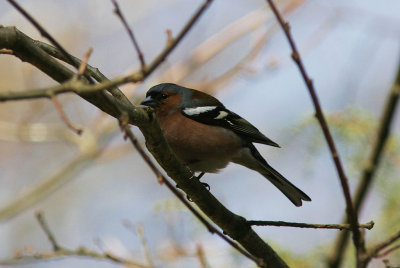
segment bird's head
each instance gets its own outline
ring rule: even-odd
[[[218,100],[211,96],[203,92],[188,88],[183,87],[175,84],[169,83],[164,83],[151,87],[146,94],[146,98],[140,104],[152,107],[158,112],[162,111],[171,114],[179,109],[202,106],[207,105],[219,105],[223,106]]]

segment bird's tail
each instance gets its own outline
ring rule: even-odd
[[[295,206],[300,206],[302,205],[302,201],[311,201],[311,198],[301,190],[294,185],[289,181],[282,175],[268,164],[267,164],[265,165],[264,166],[264,170],[259,172],[265,177],[283,193]]]
[[[268,164],[264,158],[260,154],[254,146],[253,144],[249,144],[248,147],[250,150],[245,153],[240,157],[235,159],[234,162],[243,165],[260,173],[266,178],[275,186],[296,206],[301,206],[303,201],[311,201],[311,198],[306,194],[290,182],[282,175]],[[251,154],[251,157],[248,155]]]

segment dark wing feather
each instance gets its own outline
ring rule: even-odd
[[[219,126],[229,129],[241,136],[252,142],[260,143],[277,147],[279,147],[279,145],[268,138],[264,135],[255,127],[250,123],[235,113],[228,110],[224,107],[216,106],[203,106],[205,107],[187,108],[183,109],[182,112],[183,115],[191,119],[201,123],[210,125]]]

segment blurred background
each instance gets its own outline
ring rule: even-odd
[[[9,259],[19,251],[44,252],[52,248],[35,218],[34,213],[41,209],[60,244],[71,249],[82,246],[147,263],[144,239],[155,267],[200,267],[198,248],[202,248],[209,267],[254,267],[253,263],[238,254],[218,237],[210,234],[179,202],[166,187],[160,186],[150,170],[131,145],[123,140],[117,121],[75,95],[67,94],[58,97],[70,120],[84,130],[80,137],[65,126],[51,101],[46,99],[0,103],[0,259]],[[337,174],[320,128],[314,117],[314,108],[299,71],[291,59],[288,43],[265,2],[261,0],[215,0],[199,21],[163,64],[144,83],[121,86],[122,90],[136,103],[140,102],[148,88],[160,82],[172,82],[211,93],[221,100],[227,107],[251,122],[283,148],[256,145],[268,162],[313,199],[298,209],[258,173],[233,164],[218,174],[206,174],[203,180],[211,186],[211,191],[228,209],[250,220],[275,220],[314,223],[341,223],[344,213],[345,203]],[[400,51],[400,2],[396,0],[373,1],[369,0],[281,0],[276,4],[290,22],[293,34],[307,70],[313,81],[330,125],[352,189],[356,186],[375,139],[377,126],[398,67]],[[120,21],[113,12],[111,1],[49,0],[20,2],[72,55],[82,58],[90,46],[94,49],[89,61],[109,78],[135,71],[140,67],[136,53]],[[371,245],[398,231],[400,226],[400,141],[399,111],[375,181],[360,214],[360,222],[376,221],[375,227],[366,233],[367,244]],[[175,36],[203,1],[192,0],[144,1],[119,0],[119,4],[133,30],[148,63],[166,46],[168,30]],[[255,227],[256,231],[293,267],[324,267],[339,231],[268,227]],[[0,55],[0,91],[15,91],[48,87],[56,83],[31,66],[10,55]],[[35,29],[5,0],[0,5],[0,25],[14,26],[32,38],[45,41]],[[66,259],[17,265],[23,267],[117,267],[115,263],[81,258]],[[400,251],[387,257],[392,264],[400,265]],[[383,267],[382,258],[371,263],[370,267]],[[343,267],[352,267],[353,261],[351,256]],[[144,143],[140,131],[131,127]]]

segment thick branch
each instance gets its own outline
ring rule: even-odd
[[[66,82],[74,77],[75,73],[73,72],[53,58],[44,51],[38,47],[32,39],[21,32],[14,27],[4,27],[0,29],[0,48],[8,48],[14,51],[12,53],[23,61],[30,63],[55,80],[60,83]],[[89,93],[91,94],[84,93],[80,94],[81,97],[98,107],[103,111],[115,117],[119,117],[119,111],[114,107],[117,105],[113,98],[104,92]]]
[[[211,233],[216,234],[237,250],[243,255],[257,263],[260,267],[264,262],[260,259],[256,258],[244,250],[233,241],[227,237],[221,232],[217,229],[205,218],[191,205],[181,193],[161,172],[156,166],[143,149],[138,142],[136,138],[130,129],[127,124],[129,120],[125,120],[121,117],[120,122],[121,131],[123,131],[126,138],[128,138],[151,169],[157,178],[160,183],[164,183],[170,190],[192,213]],[[194,173],[190,179],[194,178],[195,180]]]
[[[146,139],[146,146],[167,173],[191,198],[202,211],[228,235],[237,241],[251,254],[257,258],[262,259],[265,265],[269,267],[288,267],[281,258],[253,231],[244,218],[234,214],[228,210],[196,180],[189,180],[194,174],[179,161],[170,149],[163,136],[150,108],[143,108],[133,106],[129,107],[109,94],[95,90],[100,90],[121,84],[134,81],[140,81],[158,66],[172,50],[190,28],[186,26],[174,41],[153,62],[145,74],[138,73],[93,85],[86,85],[81,82],[74,85],[69,82],[59,87],[60,91],[68,89],[75,92],[110,115],[118,118],[121,111],[128,113],[129,121],[139,127]],[[0,28],[0,48],[8,48],[13,50],[14,54],[23,60],[29,62],[56,80],[62,82],[71,78],[74,73],[56,61],[44,51],[35,45],[34,41],[14,28]],[[201,14],[196,13],[194,17],[187,25],[192,25]],[[202,5],[200,11],[205,9],[207,5]],[[80,92],[75,86],[84,90]],[[88,93],[86,89],[93,92]],[[46,93],[43,97],[47,97]]]

